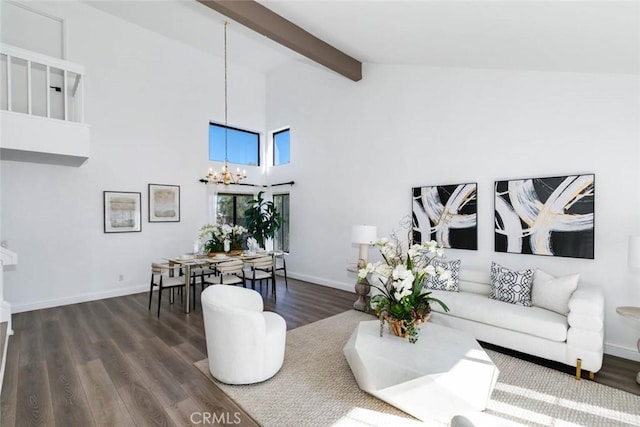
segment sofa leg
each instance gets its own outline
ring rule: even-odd
[[[581,370],[582,362],[580,358],[579,357],[576,361],[576,380],[581,380]]]
[[[589,379],[591,380],[595,380],[595,372],[589,371]]]

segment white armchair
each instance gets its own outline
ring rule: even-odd
[[[260,382],[269,379],[279,371],[283,364],[286,338],[286,321],[279,315],[272,312],[264,312],[262,296],[257,291],[240,287],[223,285],[214,285],[206,288],[201,295],[209,368],[212,376],[223,383],[232,384],[248,384]]]

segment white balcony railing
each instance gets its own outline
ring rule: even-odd
[[[74,63],[5,44],[0,44],[0,70],[2,86],[0,104],[2,110],[73,122],[84,123],[84,67]]]

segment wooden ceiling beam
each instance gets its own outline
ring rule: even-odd
[[[196,0],[200,3],[259,33],[296,52],[354,81],[362,80],[362,63],[337,49],[262,5],[253,0]]]

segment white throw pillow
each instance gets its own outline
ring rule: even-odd
[[[513,271],[492,261],[491,270],[491,291],[489,298],[518,305],[522,305],[527,307],[531,306],[531,290],[534,272],[532,268],[521,271]]]
[[[579,278],[579,274],[575,274],[561,277],[555,277],[537,268],[534,274],[532,293],[532,305],[549,310],[566,316],[569,312],[568,302],[571,296],[577,288]]]

